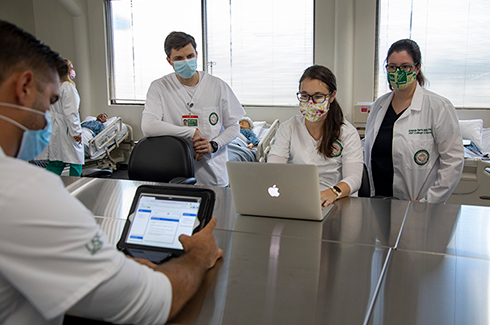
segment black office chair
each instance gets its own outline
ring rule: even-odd
[[[132,180],[136,180],[160,182],[184,184],[196,184],[194,169],[194,163],[190,147],[185,140],[172,136],[158,136],[156,137],[149,137],[141,139],[135,146],[132,151],[129,161],[128,168],[128,177]]]
[[[364,163],[363,165],[363,172],[362,177],[361,186],[358,191],[358,197],[371,197],[371,192],[369,175],[368,172],[367,167]]]

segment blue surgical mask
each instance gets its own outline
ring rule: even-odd
[[[195,73],[197,69],[197,58],[195,57],[190,59],[175,61],[173,63],[174,69],[177,74],[181,77],[185,79],[188,79],[192,77]]]
[[[0,102],[0,106],[6,106],[20,109],[42,115],[44,115],[47,124],[44,129],[36,130],[31,130],[14,120],[10,118],[0,115],[0,118],[5,120],[24,130],[24,131],[21,143],[17,156],[17,158],[27,161],[33,160],[36,157],[44,150],[49,143],[51,133],[52,133],[51,118],[51,114],[48,109],[44,113],[34,109],[22,106],[15,105],[13,104]]]

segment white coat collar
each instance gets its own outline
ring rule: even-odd
[[[414,81],[417,83],[416,86],[415,92],[414,92],[411,103],[409,107],[410,110],[419,111],[422,109],[423,97],[424,93],[424,89],[419,85],[417,81]]]
[[[417,81],[414,81],[418,84],[416,84],[416,88],[412,98],[411,103],[408,109],[418,111],[420,111],[422,107],[424,93],[424,89],[419,85]],[[389,106],[392,101],[394,95],[394,91],[392,91],[388,97],[386,101],[386,103],[383,107],[383,117],[386,112]]]

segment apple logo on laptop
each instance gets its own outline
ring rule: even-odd
[[[277,185],[273,185],[273,186],[268,188],[268,192],[271,197],[279,197],[280,193],[279,194],[279,189],[275,186]]]

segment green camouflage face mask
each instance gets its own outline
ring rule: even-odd
[[[404,89],[406,88],[413,83],[416,79],[416,75],[415,71],[408,71],[408,72],[401,69],[396,70],[398,71],[392,72],[388,72],[388,81],[392,87],[392,88],[397,89]]]

